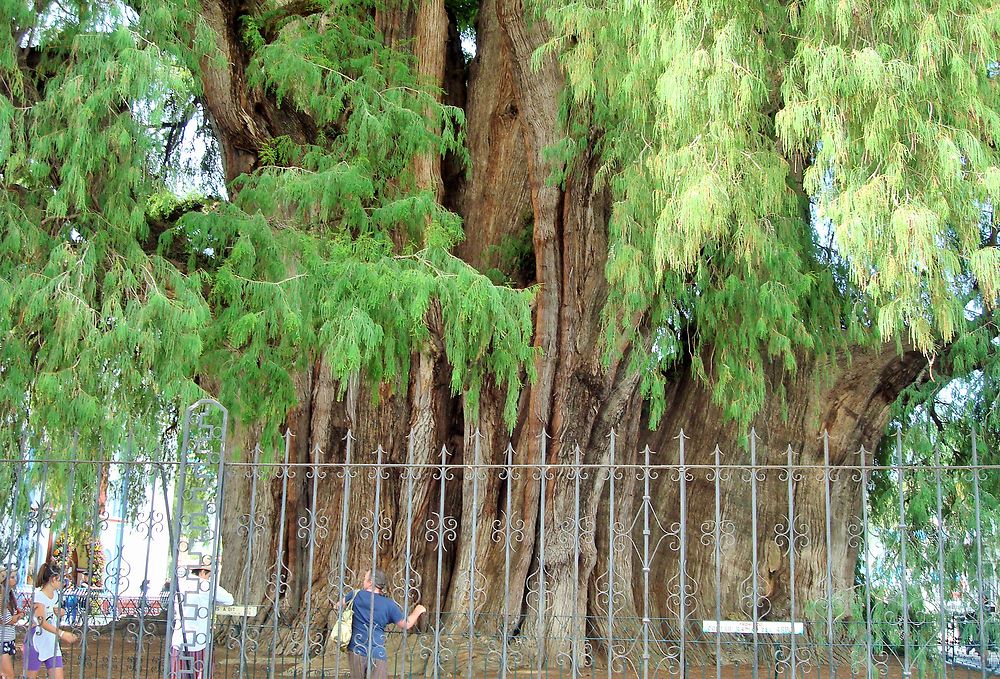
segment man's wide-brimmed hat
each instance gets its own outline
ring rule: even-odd
[[[185,553],[180,555],[178,565],[190,571],[211,570],[213,565],[212,560],[210,556],[205,556]]]

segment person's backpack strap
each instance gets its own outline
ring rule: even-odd
[[[342,651],[346,650],[350,642],[351,636],[353,629],[353,619],[354,613],[353,608],[358,592],[354,592],[339,616],[335,631],[336,638]]]

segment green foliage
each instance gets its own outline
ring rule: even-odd
[[[859,516],[858,553],[855,586],[830,604],[824,600],[807,602],[802,618],[808,622],[814,644],[826,649],[829,637],[828,614],[832,614],[834,643],[849,649],[853,663],[861,669],[867,665],[870,652],[876,660],[906,654],[921,672],[939,672],[945,664],[940,645],[943,633],[958,634],[950,642],[979,648],[981,636],[990,645],[1000,638],[1000,620],[990,606],[996,604],[997,568],[996,537],[1000,528],[1000,485],[995,475],[984,469],[976,475],[971,465],[996,465],[996,448],[987,448],[979,438],[973,455],[971,434],[944,425],[945,412],[940,414],[937,427],[918,418],[904,436],[893,437],[874,458],[868,455],[863,461],[868,471],[855,477],[867,486],[865,524]],[[981,600],[983,604],[982,627],[979,618]],[[904,637],[903,620],[909,630]]]
[[[463,111],[439,104],[403,52],[386,47],[372,20],[375,0],[317,1],[306,16],[286,15],[279,3],[260,3],[236,23],[248,61],[242,75],[255,91],[268,93],[292,125],[256,137],[254,170],[228,184],[225,198],[173,197],[159,155],[179,121],[193,121],[206,70],[231,67],[194,0],[110,4],[0,0],[0,12],[16,39],[0,45],[0,337],[0,436],[10,452],[29,413],[35,449],[69,450],[72,432],[79,431],[78,455],[95,455],[97,441],[124,451],[125,424],[146,423],[136,446],[153,449],[168,413],[212,388],[241,421],[263,420],[274,430],[297,398],[294,374],[321,356],[340,384],[359,373],[372,383],[403,384],[413,353],[427,346],[429,311],[440,309],[453,389],[466,391],[474,407],[483,377],[492,376],[507,392],[507,420],[512,423],[521,381],[532,370],[530,292],[506,288],[451,255],[462,225],[412,173],[417,156],[463,153]],[[555,36],[538,58],[554,53],[567,73],[566,139],[550,150],[559,181],[575,170],[572,160],[592,146],[602,161],[599,178],[614,196],[606,274],[611,288],[604,314],[608,355],[629,339],[654,426],[663,414],[666,379],[681,367],[706,381],[727,416],[745,426],[764,403],[770,365],[794,374],[803,357],[825,359],[893,340],[939,356],[945,373],[996,386],[1000,372],[993,314],[1000,292],[995,206],[1000,194],[996,60],[1000,12],[986,0],[787,2],[535,0]],[[528,239],[501,246],[499,270],[510,275],[530,253]],[[472,26],[478,4],[455,0],[446,6],[464,30]],[[939,392],[938,381],[907,396],[910,410]]]
[[[887,342],[917,348],[934,359],[930,373],[897,404],[895,425],[904,428],[905,474],[886,469],[871,475],[868,538],[879,548],[881,569],[861,581],[847,617],[851,638],[865,640],[864,619],[873,617],[875,653],[899,650],[902,588],[908,588],[915,660],[925,664],[934,658],[938,592],[951,596],[962,580],[975,590],[980,586],[971,544],[994,545],[1000,511],[995,475],[946,473],[941,482],[943,525],[937,520],[936,448],[944,464],[971,464],[970,421],[980,426],[978,462],[995,465],[1000,442],[1000,329],[995,319],[1000,278],[998,203],[1000,108],[996,62],[1000,52],[1000,9],[988,1],[865,1],[753,2],[630,0],[619,2],[535,0],[556,36],[535,58],[558,58],[568,74],[567,138],[551,152],[567,176],[598,128],[601,175],[614,195],[607,277],[612,289],[605,312],[609,351],[624,337],[647,349],[633,357],[654,426],[663,413],[665,380],[690,361],[728,417],[746,426],[764,403],[765,390],[776,388],[768,368],[776,362],[792,374],[804,357],[835,358]],[[868,461],[893,465],[896,451],[890,444]],[[984,578],[995,578],[995,555],[987,552]],[[871,612],[858,608],[866,588],[874,600]],[[648,319],[652,339],[635,327],[634,318]],[[906,544],[906,570],[898,571]]]
[[[1000,250],[987,243],[996,216],[983,217],[983,207],[998,203],[1000,183],[998,84],[988,69],[1000,52],[1000,11],[986,0],[914,1],[725,2],[537,0],[535,5],[554,29],[555,37],[536,58],[556,55],[566,70],[571,101],[570,137],[556,153],[569,161],[595,128],[605,131],[598,147],[614,198],[607,277],[613,289],[605,312],[610,348],[621,335],[644,343],[648,352],[635,357],[635,369],[659,361],[664,369],[644,373],[643,393],[653,401],[652,423],[662,415],[665,370],[691,353],[695,372],[712,386],[715,400],[733,420],[746,424],[763,403],[766,367],[777,360],[793,372],[804,355],[831,355],[848,347],[901,339],[933,355],[973,330],[965,312],[970,301],[983,311],[997,308]],[[654,346],[633,327],[637,315],[665,330]],[[980,346],[975,361],[996,363],[996,347]],[[835,257],[823,254],[829,229]]]
[[[321,14],[281,19],[279,9],[264,7],[258,16],[245,16],[240,27],[251,58],[245,74],[252,87],[272,93],[284,114],[307,119],[317,133],[308,139],[275,135],[257,151],[258,168],[227,186],[231,199],[175,198],[159,161],[170,110],[198,98],[204,68],[227,67],[212,30],[189,0],[94,7],[90,2],[36,3],[2,0],[0,16],[33,52],[28,62],[16,41],[0,45],[0,306],[0,445],[13,457],[22,426],[34,431],[30,446],[88,458],[103,449],[126,450],[125,431],[136,428],[136,448],[155,449],[169,412],[204,395],[204,384],[222,385],[214,393],[242,421],[266,420],[272,437],[297,398],[293,375],[321,356],[341,384],[358,373],[373,383],[404,384],[412,354],[426,346],[430,307],[440,307],[454,391],[466,390],[474,408],[482,380],[489,374],[508,390],[507,414],[511,423],[521,382],[532,360],[530,293],[497,286],[449,253],[462,234],[461,223],[413,178],[413,160],[421,154],[463,154],[462,111],[441,105],[417,80],[409,56],[385,47],[372,22],[373,2],[316,3]]]
[[[460,32],[472,31],[475,27],[475,23],[479,7],[479,0],[445,0],[445,9],[453,18]]]
[[[487,256],[493,258],[497,265],[486,273],[495,283],[507,285],[522,278],[534,279],[534,256],[533,223],[530,214],[526,217],[524,227],[514,236],[506,237],[497,245],[488,247]]]

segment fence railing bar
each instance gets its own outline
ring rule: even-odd
[[[99,511],[100,503],[103,466],[98,466],[95,481],[93,508],[91,523],[91,531],[89,537],[89,544],[94,544],[95,540],[99,539],[100,515]],[[78,679],[84,679],[88,645],[90,614],[89,605],[84,605],[82,613],[82,626],[80,659],[78,675]],[[93,574],[93,565],[94,559],[88,559],[87,580],[88,584],[92,582]]]
[[[412,528],[406,531],[404,552],[403,573],[403,610],[405,614],[411,610],[410,591],[410,585],[412,561]],[[413,527],[413,499],[415,476],[413,470],[409,470],[404,474],[406,481],[406,527]],[[408,643],[410,634],[409,627],[402,630],[402,652],[401,657],[402,675],[407,676]],[[407,438],[407,461],[408,465],[412,463],[414,456],[414,432],[412,428]]]
[[[545,638],[546,602],[545,589],[546,585],[545,576],[545,536],[547,495],[546,490],[548,454],[547,440],[548,436],[544,428],[539,435],[540,476],[539,474],[540,488],[538,526],[537,528],[539,549],[538,556],[538,587],[536,621],[536,644],[537,676],[542,677],[544,669],[545,649]]]
[[[867,679],[872,679],[879,674],[874,668],[872,616],[871,575],[871,556],[869,522],[869,493],[870,473],[866,467],[866,449],[862,446],[859,451],[862,471],[861,482],[862,506],[862,530],[864,551],[863,555],[864,573],[865,621],[866,631],[865,635],[866,655],[865,668],[866,666]]]
[[[70,469],[69,487],[67,497],[70,498],[74,496],[76,483],[77,471],[75,466]],[[64,574],[68,572],[69,557],[71,557],[67,548],[61,564],[58,564],[60,571]],[[63,532],[70,525],[72,517],[70,516],[71,508],[66,511],[60,528]],[[59,591],[60,606],[66,611],[65,590]],[[63,616],[58,616],[57,625],[63,624]],[[55,518],[53,518],[53,528],[55,528]],[[65,588],[65,579],[62,584]]]
[[[272,620],[272,637],[270,649],[269,670],[269,677],[275,676],[280,610],[280,603],[283,592],[282,586],[284,569],[284,550],[289,471],[287,464],[289,460],[291,445],[292,431],[287,429],[284,438],[284,457],[285,467],[281,473],[281,490],[279,512],[279,529],[274,566],[274,580]],[[345,499],[347,495],[345,491]]]
[[[437,534],[436,557],[435,602],[435,617],[433,659],[432,665],[433,677],[437,679],[440,674],[441,632],[441,618],[444,544],[446,533],[445,499],[446,493],[446,484],[449,477],[449,468],[446,464],[447,454],[446,446],[442,446],[440,454],[439,500],[436,530]]]
[[[792,468],[793,458],[793,448],[789,445],[786,449],[786,457],[788,465],[787,478],[787,491],[788,513],[787,540],[789,568],[789,597],[790,601],[789,616],[793,629],[796,621],[796,560],[797,532],[795,508],[795,495],[796,471]],[[797,635],[793,633],[789,635],[790,649],[789,663],[792,679],[797,676]]]
[[[21,493],[26,491],[27,485],[25,481],[28,471],[27,431],[23,428],[20,437],[21,466],[12,468],[16,476],[15,489],[11,497],[10,512],[6,515],[10,520],[10,533],[9,538],[5,540],[7,555],[5,567],[5,576],[0,587],[2,610],[7,611],[11,593],[9,582],[14,571],[14,548],[18,541],[18,508],[21,501]],[[28,491],[27,504],[30,508],[30,491]],[[26,516],[30,516],[30,512],[26,512]],[[23,564],[18,564],[19,568]]]
[[[380,466],[387,469],[400,469],[411,468],[437,470],[443,465],[438,463],[384,462],[353,462],[351,466],[357,468],[372,468]],[[910,472],[934,470],[935,465],[920,463],[898,465],[892,464],[869,464],[866,469],[873,471],[894,471],[900,468]],[[249,462],[229,461],[227,467],[313,467],[312,463],[297,463],[261,462],[256,465]],[[1000,464],[981,464],[940,465],[943,471],[973,470],[991,471],[1000,470]],[[758,463],[757,468],[762,471],[783,471],[789,468],[786,463]],[[631,463],[617,462],[616,468],[623,471],[641,472],[645,466],[641,463]],[[807,463],[797,462],[792,465],[792,469],[821,471],[825,466],[821,463]],[[36,462],[92,464],[92,461],[63,458],[59,459],[35,459]],[[552,471],[571,471],[575,466],[572,462],[550,463],[546,466]],[[712,470],[715,466],[713,462],[689,463],[685,465],[689,470]],[[538,470],[539,464],[534,462],[512,463],[514,469]],[[481,469],[504,470],[507,465],[500,463],[480,463],[475,466]],[[746,465],[731,463],[721,465],[722,470],[746,470]],[[652,469],[676,469],[679,465],[675,463],[650,464]],[[608,465],[597,463],[583,463],[583,469],[604,469]],[[457,470],[468,467],[468,463],[451,463],[443,466]],[[319,463],[320,467],[343,467],[345,463],[339,462]],[[843,464],[835,466],[839,469],[861,469],[860,465]],[[176,462],[167,461],[167,465],[177,466]],[[126,464],[142,465],[147,463],[135,462]]]
[[[615,652],[614,633],[614,612],[615,546],[615,511],[616,507],[615,494],[615,478],[619,468],[616,464],[616,432],[612,429],[609,440],[609,461],[607,467],[609,488],[608,521],[608,537],[609,545],[607,557],[608,566],[607,621],[607,638],[606,642],[607,656],[607,679],[614,679]]]
[[[342,496],[340,549],[339,553],[337,598],[342,607],[344,600],[346,583],[347,545],[347,518],[350,505],[352,470],[351,464],[353,449],[353,437],[349,431],[345,438],[345,461],[346,465],[343,472],[344,483]],[[335,658],[335,676],[340,676],[341,666],[341,658],[343,654],[338,652]],[[337,609],[339,614],[342,609]]]
[[[190,426],[189,408],[184,419],[180,460],[174,485],[174,508],[172,515],[167,509],[167,519],[168,527],[172,524],[173,528],[168,528],[168,537],[170,542],[171,556],[168,568],[170,583],[167,623],[165,630],[165,646],[172,649],[164,653],[163,664],[163,679],[169,679],[173,653],[171,642],[180,599],[178,576],[181,541],[181,523],[185,490],[187,465],[186,452],[189,448],[191,435]],[[165,472],[162,466],[160,469],[165,505],[169,503]],[[179,623],[182,637],[185,637],[183,609],[181,607]],[[182,654],[179,650],[178,655],[179,662]]]
[[[502,625],[501,658],[500,669],[501,679],[506,679],[508,673],[509,659],[510,621],[511,616],[510,603],[511,573],[511,549],[513,537],[512,498],[514,477],[513,456],[513,448],[509,443],[506,451],[505,492],[505,506],[503,522],[504,540],[504,599]]]
[[[152,551],[153,533],[156,515],[155,509],[156,505],[156,492],[146,493],[149,497],[149,506],[146,524],[146,541],[145,558],[143,566],[143,582],[149,587],[149,568]],[[133,679],[140,679],[140,668],[142,664],[143,654],[145,644],[143,643],[146,633],[145,626],[147,613],[146,606],[141,605],[139,612],[138,640],[136,652],[136,658],[134,668]],[[144,592],[148,600],[149,589]]]
[[[379,563],[379,546],[382,536],[382,490],[383,473],[379,467],[374,474],[375,489],[374,494],[374,505],[372,517],[372,542],[370,568],[370,573],[373,577]],[[370,667],[375,660],[373,655],[375,626],[369,624],[366,642],[366,657]],[[375,597],[371,596],[367,604],[369,608],[369,620],[374,620],[375,602]],[[377,461],[381,463],[384,456],[384,450],[380,444],[376,450]]]
[[[897,462],[896,468],[898,493],[899,521],[898,525],[900,552],[899,577],[902,606],[903,650],[903,675],[904,679],[912,674],[911,654],[909,591],[909,580],[907,572],[907,544],[905,502],[905,487],[906,477],[902,462],[902,437],[901,430],[897,429],[895,440],[895,458]]]
[[[650,599],[651,526],[650,515],[651,510],[650,465],[651,450],[647,445],[642,452],[644,463],[642,474],[643,485],[642,508],[643,521],[642,540],[643,544],[642,555],[642,650],[641,670],[643,679],[648,679],[650,666],[650,626],[651,622]]]
[[[302,659],[302,672],[304,677],[308,676],[311,657],[312,594],[313,589],[315,553],[318,507],[318,484],[321,473],[325,475],[325,471],[320,470],[318,463],[321,453],[318,447],[312,447],[311,459],[314,463],[311,473],[311,486],[309,504],[304,522],[300,520],[300,526],[299,537],[306,540],[308,545],[308,555],[305,604],[306,614],[303,622]]]
[[[941,668],[942,676],[947,676],[947,625],[945,617],[945,590],[946,586],[945,575],[945,566],[944,525],[943,521],[939,520],[936,533],[937,551],[937,562],[939,606],[939,636],[943,640],[941,658]],[[936,508],[939,519],[944,516],[942,475],[940,469],[940,457],[941,451],[940,446],[935,444],[934,448],[935,468],[934,472]]]
[[[32,557],[29,562],[34,563],[41,560],[36,559],[34,555],[38,549],[42,526],[46,523],[45,513],[49,514],[49,524],[51,527],[51,513],[46,505],[46,482],[49,468],[48,464],[42,463],[42,470],[41,483],[42,489],[38,501],[34,527],[35,535],[32,545]],[[29,607],[31,618],[31,622],[35,623],[33,599],[29,603]],[[23,677],[27,677],[26,669],[22,669]],[[34,579],[34,574],[29,572],[28,577]]]
[[[481,448],[481,435],[478,429],[474,432],[473,459],[473,464],[469,466],[469,472],[472,476],[472,501],[471,518],[469,522],[471,528],[470,545],[470,553],[468,574],[468,587],[469,591],[467,612],[468,616],[468,644],[467,648],[469,660],[466,667],[468,679],[473,679],[473,669],[471,660],[474,656],[475,628],[476,563],[477,548],[478,506],[478,485],[479,475],[478,464],[480,460]]]
[[[246,524],[247,530],[245,555],[244,559],[243,590],[245,598],[249,596],[251,579],[251,564],[253,556],[253,547],[256,531],[257,481],[259,470],[255,468],[250,470],[251,479],[250,500],[250,506]],[[240,652],[239,679],[245,679],[247,666],[246,650],[247,642],[247,630],[248,616],[245,609],[242,616]],[[254,449],[254,460],[259,461],[261,450],[258,444]]]
[[[834,659],[834,615],[833,611],[835,594],[833,586],[833,570],[831,554],[834,547],[832,533],[831,473],[829,437],[829,433],[824,431],[822,438],[823,453],[824,515],[825,545],[826,589],[827,597],[827,639],[828,647],[827,658],[831,679],[836,679],[837,668]]]
[[[104,462],[56,463],[44,448],[10,479],[0,504],[12,513],[0,526],[0,544],[13,551],[17,531],[18,561],[36,563],[85,522],[90,544],[103,541],[107,565],[92,557],[86,567],[72,565],[79,542],[57,556],[61,566],[95,582],[90,606],[81,604],[82,644],[65,648],[68,676],[144,679],[148,670],[175,679],[170,659],[173,625],[184,622],[184,556],[194,544],[218,566],[223,547],[234,562],[226,572],[248,603],[209,626],[205,657],[217,676],[313,678],[346,672],[347,659],[328,634],[344,592],[369,567],[389,573],[392,595],[408,613],[415,602],[434,603],[423,626],[389,633],[390,675],[510,678],[517,676],[695,677],[726,676],[730,668],[760,677],[781,676],[949,676],[962,664],[971,675],[989,676],[997,668],[995,570],[997,510],[992,503],[997,478],[979,439],[907,444],[899,430],[874,462],[865,448],[844,460],[825,433],[816,441],[772,449],[752,431],[744,453],[727,454],[680,430],[677,453],[659,461],[651,447],[621,451],[614,431],[604,452],[548,443],[547,435],[518,464],[511,444],[501,458],[491,456],[481,432],[465,433],[463,448],[426,459],[411,436],[402,461],[379,446],[355,462],[350,433],[342,462],[325,459],[318,445],[293,462],[291,434],[286,432],[283,460],[271,461],[260,446],[238,463],[215,455],[220,428],[199,420],[184,431],[176,461],[139,461],[131,436]],[[146,594],[148,582],[164,569],[169,575],[162,639]],[[260,559],[273,563],[273,601],[254,584]],[[357,650],[373,658],[379,634],[357,637]],[[213,616],[220,569],[213,568],[210,603],[199,604]],[[364,472],[363,494],[352,498],[352,477]],[[339,536],[328,527],[340,510]],[[169,534],[154,539],[157,525]]]
[[[752,601],[750,605],[752,625],[753,653],[753,663],[752,672],[753,679],[759,679],[759,657],[760,639],[758,625],[760,614],[759,570],[760,566],[759,559],[758,528],[758,481],[757,438],[755,428],[752,428],[750,434],[750,477],[751,499],[751,540],[752,544],[751,565],[751,587]]]
[[[257,464],[233,460],[226,463],[227,468],[242,468],[309,469],[316,467],[323,469],[342,469],[346,463],[341,462],[305,463],[261,462]],[[441,469],[442,465],[437,463],[367,462],[352,462],[350,466],[356,470],[380,468],[386,470],[401,470],[412,469],[436,471]],[[910,473],[933,471],[936,465],[919,463],[898,465],[894,464],[869,464],[866,469],[872,472],[893,472],[900,470]],[[102,461],[83,459],[42,457],[32,459],[33,463],[56,465],[98,465]],[[957,464],[940,466],[942,471],[949,472],[978,470],[982,472],[1000,471],[1000,464]],[[756,468],[762,472],[774,471],[779,472],[789,469],[787,464],[759,463]],[[798,471],[823,471],[823,463],[795,463],[792,468]],[[622,472],[640,473],[644,466],[640,463],[617,463],[616,468]],[[689,471],[712,471],[716,466],[711,462],[685,464]],[[570,471],[575,467],[572,463],[549,463],[548,468],[551,473]],[[506,465],[498,463],[479,463],[477,469],[501,471],[506,470]],[[150,466],[155,461],[116,461],[115,465],[130,466]],[[679,465],[663,463],[651,465],[652,471],[676,470]],[[537,470],[537,463],[515,463],[511,466],[516,470]],[[746,465],[733,464],[721,464],[721,470],[746,471]],[[155,463],[168,469],[180,467],[180,462],[169,460]],[[834,467],[839,470],[858,471],[862,469],[859,465],[842,464]],[[606,470],[607,464],[583,464],[585,470]],[[457,471],[469,465],[459,463],[443,465],[450,471]],[[20,464],[16,458],[0,458],[0,463]]]
[[[981,677],[985,679],[987,675],[987,651],[985,613],[986,594],[983,576],[983,557],[980,478],[980,472],[977,467],[972,473],[975,527],[976,574],[978,599],[977,606],[980,643],[980,663]],[[971,450],[974,467],[978,462],[978,440],[976,428],[974,426],[971,431]]]
[[[721,448],[717,445],[714,450],[714,459],[715,463],[712,477],[714,490],[714,520],[712,528],[713,532],[715,573],[715,614],[716,620],[722,621],[722,521],[721,496]],[[716,634],[714,639],[715,643],[715,659],[716,679],[722,679],[722,634]]]
[[[190,418],[197,407],[203,407],[205,411],[200,417],[207,417],[210,408],[217,408],[221,414],[221,426],[212,425],[200,420],[206,440],[206,447],[209,454],[208,461],[212,461],[212,456],[218,454],[218,459],[215,473],[218,480],[218,491],[214,505],[208,505],[214,512],[214,530],[212,534],[211,559],[211,566],[209,582],[208,617],[204,662],[205,668],[213,668],[214,638],[214,618],[216,606],[217,591],[219,584],[219,561],[221,545],[222,517],[224,512],[226,476],[225,472],[228,423],[228,410],[218,402],[212,399],[202,399],[187,409],[186,418]],[[218,453],[212,453],[213,445],[217,441]],[[205,462],[206,472],[210,464]]]
[[[685,431],[681,429],[679,435],[678,467],[679,479],[679,547],[678,563],[679,603],[679,632],[680,642],[679,647],[678,670],[680,676],[685,676],[687,672],[686,651],[687,601],[688,593],[686,557],[687,559],[687,497],[688,469],[686,465]]]
[[[114,568],[108,563],[108,574],[112,576],[115,583],[110,612],[114,621],[119,602],[120,588],[120,581],[122,570],[123,548],[124,550],[123,540],[125,523],[123,519],[118,524],[116,535],[116,552],[112,561]],[[119,512],[120,517],[125,518],[131,472],[131,468],[125,466],[121,471],[121,494]],[[111,679],[112,671],[112,658],[115,654],[115,648],[117,625],[112,625],[111,635],[108,653],[107,672],[107,679]],[[130,433],[127,439],[126,457],[130,457],[132,446],[132,437]]]
[[[72,498],[75,494],[75,488],[77,480],[77,469],[74,465],[70,470],[70,476],[68,486],[67,498]],[[71,525],[72,521],[72,504],[64,512],[61,529],[65,531],[67,527]],[[63,562],[59,565],[63,573],[67,572],[67,568],[69,561],[69,550],[67,549],[64,555]],[[71,445],[76,445],[75,439]]]
[[[579,445],[574,445],[574,456],[575,468],[573,472],[574,486],[574,497],[573,546],[574,554],[579,555],[581,551],[581,532],[583,528],[581,512],[581,495],[582,473],[581,458],[582,452]],[[578,629],[579,621],[580,575],[579,571],[580,559],[578,557],[573,559],[573,615],[571,623],[572,627],[571,632]],[[586,651],[580,647],[579,635],[575,633],[572,637],[571,658],[571,679],[577,679],[579,675],[581,651]]]

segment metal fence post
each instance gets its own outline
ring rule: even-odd
[[[986,595],[983,576],[982,520],[981,515],[981,492],[980,488],[982,471],[980,467],[978,452],[977,430],[973,426],[971,434],[973,495],[974,503],[976,571],[978,602],[977,600],[977,616],[980,641],[980,669],[982,679],[986,679],[988,654],[985,612]]]
[[[607,654],[607,679],[613,679],[614,655],[614,566],[615,518],[615,493],[616,457],[616,433],[612,428],[609,441],[609,455],[608,472],[609,484],[608,555],[608,586],[607,598],[608,602],[607,621],[607,629],[608,637],[606,642]]]
[[[546,587],[545,572],[545,521],[546,515],[545,511],[547,500],[546,493],[547,469],[547,434],[543,428],[540,437],[539,447],[540,457],[540,495],[539,502],[538,535],[539,552],[538,561],[538,584],[536,634],[536,655],[538,677],[543,676],[545,650],[545,630],[547,626],[546,603],[545,591]]]
[[[905,502],[905,470],[903,465],[901,432],[898,428],[896,432],[895,461],[895,470],[898,480],[898,499],[899,521],[898,525],[900,553],[899,578],[902,603],[903,649],[903,668],[902,672],[904,679],[912,674],[910,647],[909,594],[908,590],[909,580],[907,572],[906,525]]]
[[[998,511],[992,500],[1000,465],[978,436],[958,441],[951,437],[909,442],[898,430],[877,458],[863,447],[853,456],[838,454],[832,434],[771,450],[751,431],[747,449],[727,463],[721,448],[679,432],[676,457],[662,458],[648,445],[621,455],[615,431],[603,451],[544,439],[517,465],[512,444],[502,456],[483,450],[482,431],[469,435],[461,461],[441,446],[439,458],[421,459],[411,437],[404,461],[381,447],[357,463],[350,433],[343,459],[327,459],[317,446],[293,460],[291,432],[285,432],[283,460],[272,461],[257,444],[250,460],[226,460],[226,415],[210,400],[187,408],[180,445],[165,437],[158,460],[131,436],[100,455],[38,451],[16,461],[0,504],[11,508],[0,541],[9,550],[16,540],[40,562],[47,542],[71,530],[107,546],[106,591],[93,590],[90,601],[118,612],[93,616],[83,603],[81,645],[65,648],[68,677],[171,675],[172,636],[194,605],[221,621],[207,625],[205,658],[219,676],[293,675],[303,679],[343,672],[346,662],[326,634],[357,558],[391,574],[392,595],[408,614],[415,603],[430,602],[434,609],[422,628],[388,636],[389,662],[408,675],[512,678],[512,674],[629,677],[713,675],[718,679],[734,670],[759,677],[855,674],[872,679],[897,672],[951,675],[960,664],[971,674],[988,677],[996,663],[992,568]],[[215,611],[221,561],[231,552],[244,562],[236,574],[243,610]],[[214,559],[210,595],[189,599],[184,552]],[[147,584],[167,565],[162,657],[154,651],[163,621],[152,626]],[[352,477],[360,467],[373,474],[363,497],[351,498]],[[326,496],[330,468],[343,473],[342,497]],[[213,650],[212,637],[226,628],[228,645]],[[245,472],[238,496],[227,474]],[[226,498],[227,490],[240,500],[249,491],[245,511]],[[88,582],[101,564],[92,546]],[[133,591],[141,575],[144,583],[136,610]],[[325,535],[339,510],[339,534]],[[288,600],[290,576],[296,578],[295,601]],[[52,557],[65,567],[74,557],[68,553]],[[365,514],[359,535],[350,519]],[[300,466],[308,480],[290,484]],[[126,523],[111,525],[117,507]],[[517,512],[536,517],[526,525]],[[273,578],[261,583],[259,567]],[[2,558],[11,570],[14,553]]]

